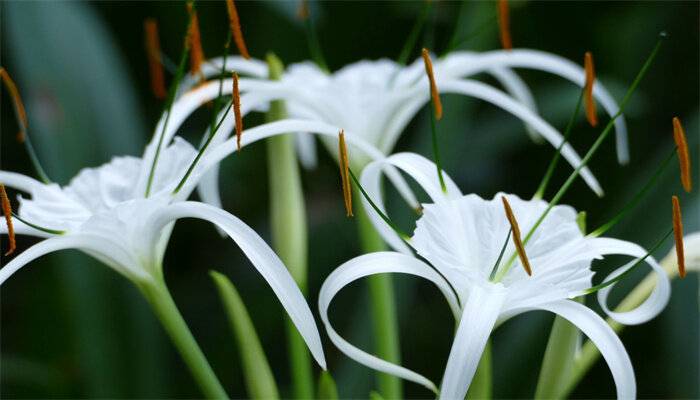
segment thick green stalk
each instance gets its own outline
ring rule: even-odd
[[[319,378],[318,383],[317,398],[320,400],[336,400],[339,398],[336,384],[330,373],[327,371],[322,371]]]
[[[268,361],[246,307],[234,285],[226,276],[215,271],[210,271],[210,275],[216,285],[230,323],[231,329],[235,336],[237,342],[242,363],[248,396],[252,399],[261,400],[271,400],[280,399],[276,383]]]
[[[377,356],[391,362],[400,363],[400,348],[398,334],[398,324],[392,279],[390,275],[383,275],[375,275],[368,277],[372,319],[373,325],[373,335],[375,342],[375,352]],[[357,212],[359,235],[363,253],[385,250],[384,243],[364,211]],[[386,399],[398,399],[403,398],[401,384],[399,378],[386,374],[378,372],[378,389],[382,397]],[[361,196],[356,193],[354,200],[357,204],[361,203]]]
[[[191,333],[162,279],[154,282],[147,282],[139,285],[140,290],[151,305],[154,312],[184,360],[206,399],[227,399],[228,397],[206,358]]]
[[[492,347],[490,339],[485,348],[467,394],[467,399],[491,399],[493,395],[492,390]]]
[[[560,397],[565,399],[575,389],[577,385],[595,363],[599,359],[601,355],[596,346],[588,340],[582,348],[580,353],[573,364],[573,369],[572,373],[563,386]],[[649,296],[655,288],[657,279],[655,272],[650,272],[620,303],[613,311],[620,312],[628,311],[635,308],[644,302]],[[661,261],[661,265],[671,280],[678,276],[677,264],[674,251],[673,251]],[[616,333],[620,333],[625,326],[607,317],[606,321]]]
[[[296,156],[292,135],[282,135],[267,139],[270,206],[272,238],[273,248],[287,267],[303,293],[306,291],[307,271],[308,232],[306,222],[306,214],[299,167]],[[310,355],[305,343],[291,320],[287,319],[287,333],[293,388],[293,396],[298,399],[314,398],[314,380]],[[283,101],[275,101],[271,103],[267,118],[268,123],[287,117]],[[282,76],[283,66],[277,57],[269,53],[267,57],[270,79],[277,80]]]
[[[535,393],[535,399],[558,399],[563,397],[561,395],[566,381],[571,377],[578,338],[580,334],[578,329],[566,320],[557,316],[554,321],[540,371],[537,387]]]

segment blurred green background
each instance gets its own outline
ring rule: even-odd
[[[185,6],[178,2],[5,2],[0,5],[2,65],[15,77],[27,105],[32,136],[49,175],[65,184],[80,168],[99,165],[117,154],[140,154],[163,107],[150,95],[141,24],[147,16],[159,19],[162,50],[173,59],[179,54],[186,23]],[[142,398],[199,397],[196,385],[138,292],[127,281],[81,253],[69,252],[44,257],[15,276],[2,288],[0,391],[5,398],[78,397]],[[687,130],[697,183],[699,159],[699,3],[695,2],[531,2],[511,2],[513,45],[548,51],[581,63],[584,51],[594,52],[597,74],[619,100],[663,29],[671,35],[626,112],[630,135],[631,163],[618,167],[611,139],[591,164],[608,195],[599,200],[579,181],[564,200],[589,214],[589,227],[603,223],[641,187],[673,146],[671,118],[679,115]],[[289,373],[285,347],[283,310],[268,287],[230,241],[224,240],[208,224],[185,220],[176,226],[165,263],[166,278],[180,309],[231,397],[246,397],[237,351],[222,308],[206,270],[217,269],[232,278],[248,307],[283,394],[289,394]],[[554,150],[550,146],[533,144],[516,118],[476,100],[444,95],[445,117],[440,124],[443,165],[464,191],[490,197],[500,190],[531,196]],[[648,324],[627,328],[621,336],[634,364],[640,398],[699,398],[698,273],[673,283],[672,300],[663,314]],[[333,70],[360,59],[397,58],[423,2],[312,2],[311,9],[325,57]],[[303,172],[310,231],[310,303],[315,313],[319,286],[332,268],[359,254],[355,220],[345,218],[335,162],[322,151],[318,169]],[[439,382],[452,338],[453,321],[445,302],[433,287],[416,279],[397,277],[404,364]],[[494,336],[496,397],[532,397],[552,317],[544,313],[531,313],[508,322]],[[288,64],[309,58],[302,24],[295,19],[297,2],[237,2],[249,50],[259,59],[272,49]],[[269,239],[265,145],[257,144],[222,164],[224,206]],[[675,163],[643,203],[609,234],[650,247],[670,225],[670,194],[681,195],[687,232],[700,229],[700,207],[697,194],[682,194]],[[464,35],[485,26],[461,48],[480,51],[499,48],[494,2],[435,2],[429,25],[433,49],[440,53],[456,28]],[[563,80],[540,72],[522,71],[544,117],[562,130],[577,99],[578,89]],[[330,313],[339,331],[366,349],[370,344],[365,285],[356,284],[342,292]],[[366,397],[373,386],[373,373],[344,357],[324,338],[329,367],[343,397]],[[204,49],[208,57],[220,54],[228,27],[224,1],[198,4]],[[13,140],[16,127],[9,100],[2,103],[2,169],[32,173],[25,151]],[[574,393],[573,397],[613,397],[615,390],[606,364],[599,362]],[[411,124],[396,149],[414,151],[430,157],[428,121],[425,109]],[[594,141],[597,132],[580,120],[572,141],[581,154]],[[203,112],[186,124],[181,133],[196,143],[209,117]],[[388,193],[391,211],[408,228],[413,218],[392,192]],[[411,383],[405,385],[406,397],[429,397],[431,393]],[[554,182],[559,185],[571,169],[561,163]],[[593,269],[607,273],[617,264],[596,261]],[[662,258],[673,245],[669,240],[655,256]],[[35,240],[20,238],[20,252]],[[261,121],[253,115],[247,126]]]

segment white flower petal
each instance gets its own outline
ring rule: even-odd
[[[597,294],[599,303],[603,309],[611,318],[620,323],[628,325],[634,325],[644,323],[656,317],[665,307],[670,299],[671,289],[669,278],[664,270],[653,257],[649,256],[644,261],[656,272],[657,283],[653,291],[645,301],[633,310],[622,312],[614,312],[610,310],[607,304],[608,297],[615,284],[602,289]],[[604,255],[614,254],[631,256],[641,258],[648,252],[632,242],[609,238],[595,238],[592,242],[597,251]],[[637,260],[633,260],[622,267],[615,270],[602,281],[613,279],[628,269]]]
[[[0,268],[0,286],[11,276],[20,269],[32,261],[44,255],[61,250],[72,249],[77,249],[89,253],[95,253],[99,254],[102,260],[110,260],[109,264],[119,272],[130,278],[147,278],[146,274],[141,270],[134,267],[133,260],[122,249],[110,242],[101,238],[89,235],[78,235],[68,234],[64,236],[55,236],[40,242],[20,253],[8,263],[4,267]]]
[[[506,291],[502,285],[489,284],[486,286],[474,285],[470,289],[451,349],[441,386],[439,399],[444,400],[460,400],[464,399],[484,350],[486,344],[490,336],[506,298]]]
[[[470,76],[497,67],[526,68],[544,71],[557,75],[574,83],[581,87],[585,85],[585,73],[582,67],[566,59],[553,54],[535,50],[525,49],[515,49],[508,51],[500,50],[481,53],[475,56],[474,53],[462,52],[455,52],[450,54],[443,60],[436,64],[436,73],[439,87],[443,78],[449,79]],[[629,153],[627,141],[627,132],[626,123],[622,115],[615,122],[617,151],[619,163],[626,164],[629,160]],[[618,105],[603,85],[596,81],[593,94],[596,99],[611,117],[619,111]]]
[[[183,202],[170,205],[154,216],[152,223],[154,227],[162,227],[175,220],[182,218],[198,218],[212,223],[224,230],[241,249],[258,271],[268,283],[277,296],[307,344],[313,356],[322,368],[326,367],[321,341],[313,315],[301,292],[287,269],[279,258],[274,252],[256,232],[236,217],[220,209],[199,202]]]
[[[308,170],[315,169],[317,162],[317,145],[314,137],[310,135],[304,135],[300,134],[295,136],[295,146],[298,158],[303,167]]]
[[[54,236],[54,235],[45,232],[34,228],[25,224],[21,221],[13,217],[13,223],[14,233],[18,235],[25,235],[43,238],[48,238]],[[0,221],[0,235],[8,233],[7,226],[4,221]]]
[[[445,280],[426,264],[413,257],[394,252],[379,252],[364,255],[353,259],[341,265],[330,274],[324,282],[319,293],[319,311],[329,337],[336,347],[350,358],[366,366],[419,384],[437,393],[435,385],[428,379],[421,375],[404,367],[389,362],[368,353],[354,346],[341,337],[332,326],[329,320],[328,311],[330,304],[335,296],[342,288],[359,279],[368,276],[386,273],[402,273],[422,277],[434,283],[446,298],[454,314],[459,315],[459,309],[458,302]]]
[[[622,343],[610,326],[599,316],[587,307],[572,300],[561,300],[555,302],[544,304],[531,308],[522,308],[513,310],[510,316],[533,310],[544,310],[552,312],[566,319],[583,332],[596,346],[606,361],[611,371],[616,387],[618,399],[636,399],[636,382],[631,361]]]
[[[534,98],[529,88],[519,76],[509,68],[499,67],[497,68],[493,68],[488,71],[504,88],[512,96],[526,107],[535,113],[538,113],[538,109]],[[542,141],[540,136],[534,128],[528,124],[525,123],[526,131],[533,141],[539,143]]]
[[[419,155],[411,153],[398,153],[384,159],[371,162],[363,170],[360,180],[368,195],[381,211],[386,214],[381,188],[381,172],[387,172],[386,166],[391,165],[405,172],[415,180],[435,202],[442,202],[446,199],[461,197],[461,191],[448,175],[443,171],[443,175],[447,189],[447,194],[443,193],[439,181],[435,164],[431,161]],[[371,206],[364,196],[362,200],[364,209],[373,224],[382,237],[396,250],[406,254],[410,254],[410,250],[404,242]],[[408,204],[415,209],[419,206],[418,201],[414,200]],[[415,198],[411,191],[411,196]]]
[[[17,173],[5,171],[0,171],[0,182],[7,187],[13,188],[30,194],[34,192],[34,190],[40,189],[44,187],[44,184],[37,180],[25,175]]]
[[[560,146],[563,140],[563,136],[547,122],[538,115],[513,99],[504,93],[490,86],[480,82],[469,80],[453,80],[440,82],[440,89],[441,93],[457,93],[478,98],[493,104],[509,112],[527,123],[531,126],[556,148]],[[585,180],[588,185],[598,196],[602,196],[603,192],[598,182],[589,169],[586,167],[580,170],[581,177]],[[581,160],[573,148],[567,142],[561,152],[562,156],[575,168],[581,164]]]
[[[228,56],[226,59],[226,72],[234,71],[240,75],[245,76],[250,76],[256,78],[266,78],[268,74],[267,64],[262,61],[254,59],[246,59],[241,56]],[[202,65],[201,73],[193,74],[187,74],[181,83],[179,90],[180,93],[185,92],[199,83],[202,77],[208,78],[219,75],[224,61],[223,56],[206,60]]]

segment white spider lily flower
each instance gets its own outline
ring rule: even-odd
[[[241,83],[241,93],[257,94],[253,99],[261,101],[251,109],[263,109],[269,99],[285,98],[290,117],[315,119],[339,126],[362,137],[385,154],[390,154],[406,126],[430,99],[425,73],[420,59],[405,68],[392,60],[362,61],[347,66],[332,74],[327,73],[311,62],[290,65],[280,82],[266,82],[264,65],[259,60],[244,60],[238,56],[226,57],[226,70],[239,68],[240,72],[252,77],[249,82]],[[507,51],[499,50],[482,53],[458,51],[434,62],[436,82],[441,93],[455,93],[478,98],[505,110],[523,121],[534,136],[543,138],[557,148],[563,140],[559,131],[537,114],[537,107],[528,87],[511,68],[524,68],[544,71],[561,77],[583,87],[585,83],[584,69],[568,60],[546,52],[524,49]],[[614,116],[620,111],[615,101],[602,85],[596,82],[592,93],[609,115]],[[622,164],[628,160],[625,119],[621,116],[615,120],[617,139],[618,159]],[[297,141],[300,158],[308,166],[315,162],[314,140],[308,136],[298,135]],[[467,78],[483,72],[490,74],[502,85],[508,94],[484,83]],[[220,73],[225,59],[217,58],[208,61],[203,72],[206,77]],[[586,167],[580,175],[592,189],[601,196],[602,188]],[[574,167],[580,163],[580,158],[567,143],[561,153]],[[355,157],[354,164],[363,166],[369,159]],[[195,77],[190,77],[183,88],[191,87],[197,82]],[[327,142],[330,151],[335,152],[335,143]]]
[[[218,208],[203,203],[186,200],[200,176],[197,171],[190,177],[192,181],[174,196],[173,191],[196,155],[196,151],[184,140],[176,138],[172,144],[163,148],[155,171],[150,197],[144,197],[145,187],[136,184],[139,175],[150,172],[151,163],[136,157],[116,157],[110,162],[97,168],[85,168],[64,187],[54,184],[44,184],[27,176],[11,172],[0,171],[0,181],[7,186],[29,194],[30,198],[20,198],[19,219],[15,220],[15,233],[41,237],[45,239],[19,254],[0,269],[0,285],[21,268],[36,259],[46,254],[65,249],[78,249],[99,260],[141,287],[160,283],[163,279],[162,261],[174,223],[177,219],[194,218],[210,222],[227,234],[240,248],[275,293],[306,342],[317,362],[325,369],[325,361],[321,341],[313,315],[301,292],[281,260],[257,233],[238,218]],[[7,234],[7,226],[0,227],[0,234]]]
[[[290,65],[280,81],[267,81],[267,65],[260,60],[246,60],[238,56],[210,59],[203,64],[202,74],[187,77],[181,86],[180,95],[174,105],[165,134],[165,144],[171,139],[184,121],[201,105],[218,97],[221,89],[221,94],[230,95],[232,91],[232,79],[201,81],[201,77],[209,78],[220,74],[225,62],[226,70],[235,70],[243,77],[239,80],[241,95],[241,114],[265,110],[271,100],[284,99],[291,118],[320,121],[345,130],[349,140],[355,135],[385,155],[390,154],[396,142],[408,123],[429,100],[428,83],[421,59],[406,67],[389,60],[361,61],[347,66],[333,74],[328,74],[309,62]],[[438,87],[441,93],[453,93],[476,97],[500,107],[524,121],[530,129],[557,147],[562,143],[562,135],[538,114],[533,98],[527,87],[510,68],[526,68],[540,70],[560,76],[580,86],[585,85],[585,71],[573,62],[548,53],[531,50],[498,51],[483,53],[456,52],[436,61],[434,67]],[[217,206],[221,204],[218,183],[218,165],[212,165],[210,171],[202,178],[198,188],[203,201]],[[315,142],[311,135],[295,135],[300,159],[306,165],[315,164]],[[611,116],[619,111],[618,106],[604,87],[596,81],[592,93]],[[618,144],[618,157],[622,163],[627,159],[626,127],[624,117],[620,115],[615,121]],[[485,71],[494,76],[511,95],[486,84],[465,78]],[[229,115],[212,143],[212,148],[226,140],[233,130],[232,117]],[[420,206],[397,173],[389,175],[401,193],[415,207]],[[581,176],[598,195],[603,195],[602,187],[586,166],[581,171]],[[562,155],[576,168],[582,160],[568,143],[562,149]],[[365,154],[360,154],[353,158],[354,165],[361,167],[373,158]],[[325,140],[331,152],[337,152],[334,139]],[[157,132],[161,130],[165,119],[161,119]]]
[[[501,197],[507,198],[523,232],[528,232],[548,205],[542,200],[525,201],[514,195],[498,193],[491,201],[472,195],[463,195],[448,176],[444,175],[447,191],[443,192],[437,179],[434,164],[421,156],[409,153],[400,153],[369,164],[364,170],[361,180],[366,191],[378,207],[384,209],[379,195],[380,164],[387,163],[398,168],[416,180],[434,202],[423,206],[423,212],[408,243],[426,262],[416,258],[405,243],[396,247],[398,235],[385,229],[380,230],[386,240],[401,252],[380,252],[357,257],[338,267],[323,284],[319,296],[319,309],[331,341],[347,356],[371,368],[415,382],[437,392],[437,386],[419,373],[375,357],[354,346],[341,337],[329,322],[329,307],[336,294],[351,282],[370,275],[388,273],[401,273],[422,277],[434,283],[445,297],[458,325],[439,391],[440,399],[464,399],[485,346],[493,330],[511,317],[533,310],[546,310],[561,316],[575,325],[597,346],[611,370],[619,398],[635,398],[636,384],[632,365],[623,345],[610,326],[592,310],[572,299],[582,295],[592,288],[591,262],[609,255],[623,255],[638,258],[645,256],[647,252],[636,244],[616,239],[586,236],[580,233],[573,207],[556,205],[525,245],[532,269],[532,276],[528,276],[518,259],[508,257],[515,254],[515,247],[509,237],[511,227],[505,214]],[[662,268],[651,256],[644,260],[658,275],[658,283],[651,295],[636,309],[620,313],[609,312],[606,303],[610,287],[598,292],[598,298],[606,313],[615,320],[624,324],[640,324],[656,316],[666,305],[670,296],[670,281]],[[367,200],[363,199],[364,207],[373,218],[376,226],[388,226],[373,210]],[[629,264],[610,274],[610,279],[629,267]],[[505,271],[501,279],[495,279],[494,271]]]

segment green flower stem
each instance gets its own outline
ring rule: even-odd
[[[490,339],[485,348],[473,379],[467,394],[467,399],[491,399],[493,395],[492,390],[492,347]]]
[[[306,213],[300,174],[292,135],[282,135],[267,139],[270,206],[272,238],[273,248],[287,267],[303,293],[306,293],[307,273],[308,231],[306,221]],[[314,382],[311,359],[306,345],[291,320],[287,319],[287,336],[294,397],[298,399],[314,398]],[[271,122],[285,118],[287,114],[283,101],[273,101],[270,106],[266,121]],[[280,60],[272,54],[268,54],[267,59],[270,80],[279,80],[284,68]]]
[[[398,321],[392,279],[389,274],[368,276],[372,319],[373,323],[373,335],[375,342],[375,352],[377,356],[393,363],[400,363],[400,348],[398,336]],[[359,235],[362,249],[364,253],[386,250],[384,243],[364,211],[360,211],[356,213],[358,221]],[[386,374],[378,372],[378,386],[380,395],[386,399],[398,399],[403,398],[401,384],[399,378]],[[356,204],[360,204],[361,197],[356,190],[354,200]]]
[[[575,360],[572,373],[563,386],[562,390],[557,398],[566,398],[573,390],[581,380],[600,357],[601,355],[596,346],[589,341],[583,346],[579,355]],[[634,309],[645,301],[655,288],[657,279],[656,273],[650,272],[620,303],[615,309],[615,312],[624,312]],[[670,279],[675,279],[678,275],[675,253],[672,251],[661,261],[661,265],[666,272]],[[606,321],[618,335],[625,326],[607,317]]]
[[[140,290],[151,305],[154,312],[184,360],[206,399],[229,399],[226,393],[194,338],[180,313],[163,280],[159,280],[151,282],[146,282],[139,285]]]

